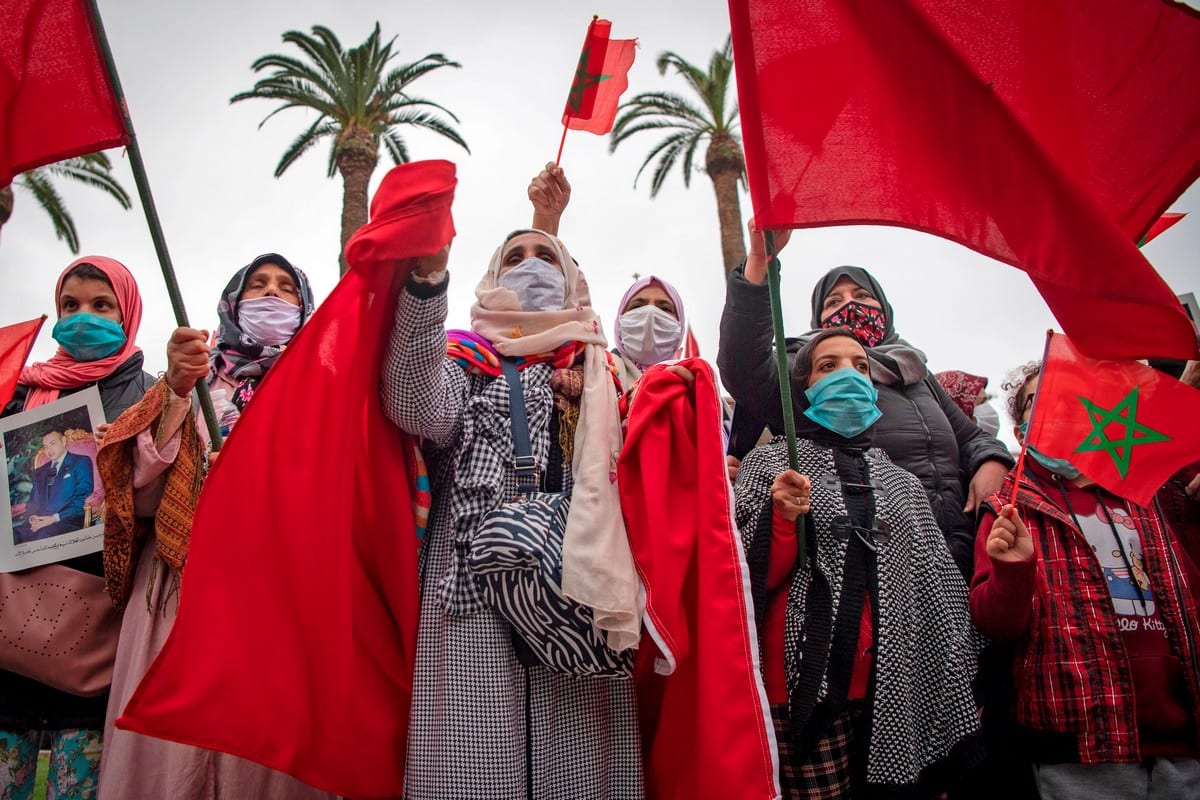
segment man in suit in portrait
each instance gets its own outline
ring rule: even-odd
[[[66,437],[62,431],[52,429],[42,436],[43,451],[47,459],[46,463],[34,470],[32,491],[26,507],[27,519],[13,529],[14,545],[43,539],[82,528],[84,519],[84,503],[93,490],[93,470],[91,459],[84,455],[68,452]]]

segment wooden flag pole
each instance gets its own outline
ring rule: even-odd
[[[164,279],[177,324],[182,327],[190,327],[180,291],[149,184],[144,164],[121,84],[103,26],[96,0],[88,0],[92,21],[110,81],[119,106],[125,128],[129,138],[128,150],[132,170]],[[195,387],[209,432],[212,452],[219,451],[222,437],[206,381],[198,381]]]
[[[765,241],[769,258],[767,277],[775,342],[777,373],[781,400],[782,414],[790,468],[799,471],[792,391],[788,366],[783,320],[780,281],[780,263],[777,256],[774,233],[766,230]],[[804,517],[797,517],[797,562],[803,564],[806,560],[806,541]]]
[[[1030,433],[1032,429],[1035,416],[1037,400],[1037,393],[1035,393],[1029,416],[1029,424],[1023,437],[1021,450],[1019,455],[1014,478],[1014,485],[1009,504],[1015,507],[1020,484],[1023,476],[1029,444]],[[1043,357],[1039,371],[1039,379],[1044,372],[1046,361],[1048,357],[1049,346],[1054,333],[1053,329],[1047,329]]]

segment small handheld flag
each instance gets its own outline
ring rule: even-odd
[[[0,328],[0,409],[10,401],[16,388],[21,370],[27,359],[46,316],[44,315],[36,319]]]
[[[1142,505],[1148,505],[1171,474],[1195,460],[1200,450],[1200,392],[1161,372],[1132,360],[1101,360],[1085,357],[1065,335],[1050,333],[1025,444],[1050,457],[1067,459],[1085,475],[1110,491]]]
[[[637,39],[610,40],[611,21],[593,17],[586,36],[562,117],[564,129],[555,163],[559,164],[567,129],[582,130],[599,135],[607,134],[613,127],[620,96],[628,86],[627,74],[633,63],[636,53]]]

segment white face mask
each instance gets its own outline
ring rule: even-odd
[[[984,403],[974,407],[974,414],[977,425],[991,436],[995,436],[1000,428],[1000,421],[998,413],[989,403]]]
[[[565,301],[566,278],[558,268],[539,258],[529,258],[499,276],[498,285],[514,292],[517,296],[523,311],[546,311],[562,309]]]
[[[656,364],[672,358],[681,343],[682,327],[677,319],[669,313],[653,305],[644,305],[622,314],[620,318],[621,329],[619,346],[622,352],[636,363],[648,365]]]
[[[276,346],[288,343],[297,331],[300,325],[301,308],[279,297],[264,296],[240,301],[237,308],[237,322],[243,333],[259,345]]]

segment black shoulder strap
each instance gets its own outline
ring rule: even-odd
[[[500,361],[502,370],[509,387],[511,424],[514,447],[514,467],[520,492],[524,493],[538,491],[538,470],[533,456],[528,421],[520,375],[515,362],[511,358],[500,356]]]

